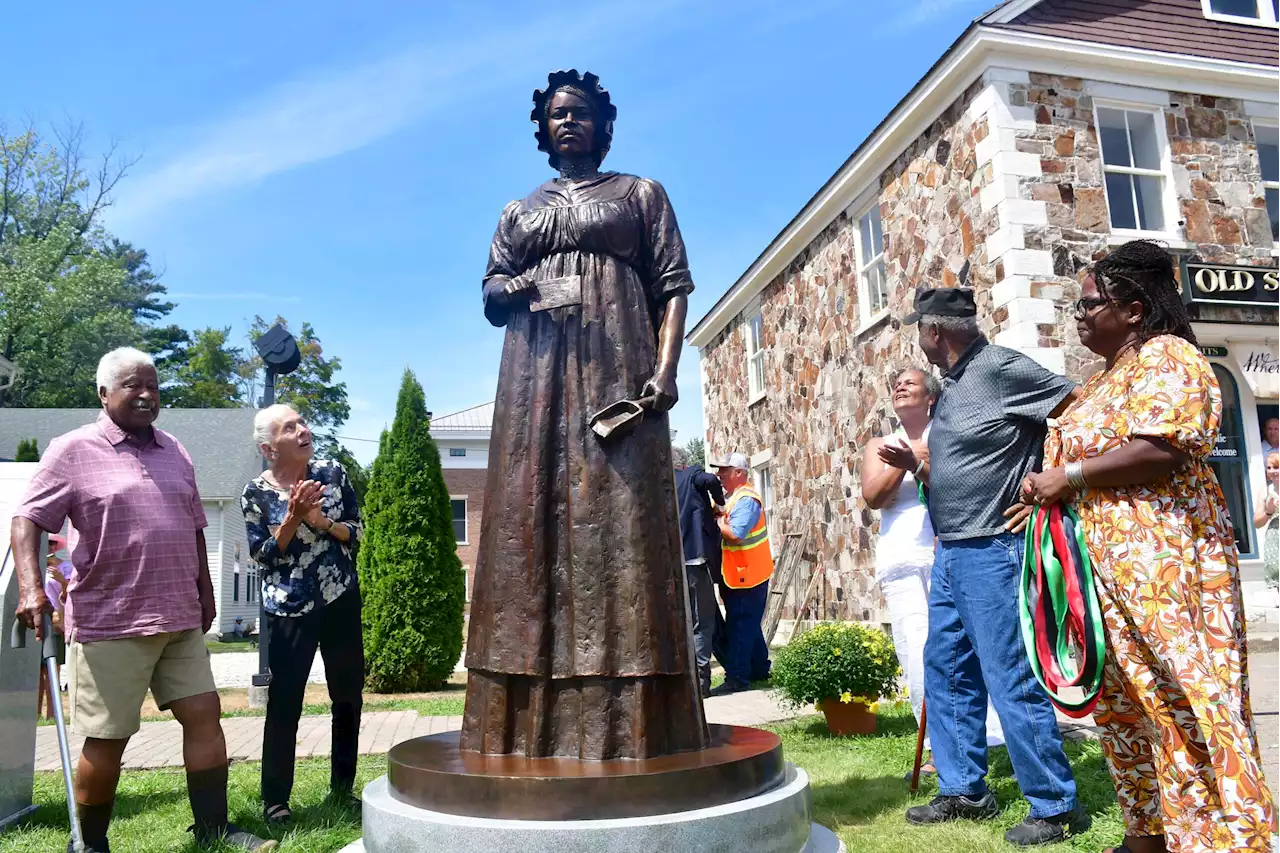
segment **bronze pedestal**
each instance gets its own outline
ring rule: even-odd
[[[431,811],[472,817],[554,821],[637,817],[687,811],[747,799],[777,787],[784,781],[785,768],[779,736],[762,730],[737,726],[711,725],[711,745],[705,749],[640,760],[585,761],[560,758],[530,758],[514,755],[488,755],[459,749],[457,732],[423,737],[397,744],[388,754],[390,790],[396,800]]]

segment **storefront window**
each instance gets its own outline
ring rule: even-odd
[[[1234,528],[1237,547],[1242,556],[1254,557],[1256,553],[1252,543],[1252,514],[1248,491],[1249,487],[1246,447],[1237,385],[1231,373],[1221,365],[1213,364],[1213,370],[1221,389],[1223,405],[1221,431],[1210,461],[1226,499],[1228,509]]]

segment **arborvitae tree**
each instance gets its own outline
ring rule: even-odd
[[[37,442],[35,438],[20,440],[17,446],[15,458],[14,462],[39,462],[40,458]]]
[[[409,692],[439,688],[452,674],[461,653],[465,588],[464,572],[456,552],[450,498],[443,476],[438,449],[432,439],[423,390],[411,371],[406,369],[398,397],[395,420],[390,432],[382,431],[378,456],[374,462],[364,507],[365,535],[357,560],[364,603],[363,615],[367,689],[376,692]]]

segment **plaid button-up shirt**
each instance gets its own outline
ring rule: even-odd
[[[27,518],[46,531],[57,532],[69,518],[74,529],[70,541],[75,572],[68,589],[67,620],[76,641],[87,642],[188,630],[202,625],[197,586],[199,567],[196,533],[207,525],[189,455],[174,437],[156,428],[147,444],[137,443],[103,413],[97,421],[52,440],[15,516]]]

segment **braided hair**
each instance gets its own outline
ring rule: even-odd
[[[1093,265],[1091,271],[1101,296],[1114,302],[1140,302],[1144,307],[1139,333],[1142,342],[1167,334],[1176,335],[1196,346],[1197,341],[1175,274],[1172,258],[1164,248],[1152,241],[1136,240],[1124,244]]]
[[[535,90],[533,97],[534,106],[529,118],[538,126],[535,135],[539,150],[548,154],[548,160],[553,168],[559,168],[559,158],[554,149],[548,129],[548,115],[553,97],[558,91],[569,91],[591,104],[595,117],[595,135],[593,157],[598,167],[610,149],[617,112],[616,106],[612,102],[608,91],[601,87],[598,76],[590,72],[580,73],[575,69],[554,71],[549,74],[547,88]]]

